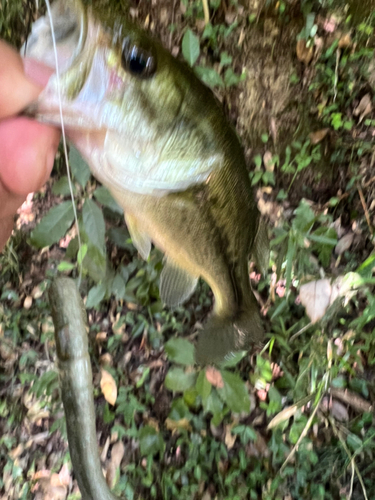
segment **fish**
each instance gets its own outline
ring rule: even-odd
[[[60,126],[60,104],[67,136],[86,161],[96,179],[106,186],[124,211],[126,223],[134,245],[143,259],[147,259],[153,244],[163,252],[164,257],[159,286],[160,296],[165,305],[172,308],[184,303],[192,296],[200,277],[208,284],[214,296],[213,310],[198,337],[196,359],[200,365],[217,364],[233,353],[262,344],[264,333],[258,304],[251,287],[248,265],[250,254],[261,269],[268,265],[267,227],[261,220],[250,182],[243,150],[238,137],[210,89],[203,84],[186,64],[173,57],[160,43],[135,25],[127,15],[122,3],[105,0],[91,3],[80,0],[56,0],[51,7],[53,30],[48,15],[37,19],[21,53],[46,65],[55,70],[44,90],[27,111],[41,121]]]

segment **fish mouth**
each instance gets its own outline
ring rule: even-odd
[[[87,35],[87,17],[82,4],[79,0],[56,0],[46,14],[35,22],[31,33],[21,48],[21,55],[41,62],[56,71],[58,69],[60,74],[66,71],[73,63],[78,56],[82,51],[84,47]]]

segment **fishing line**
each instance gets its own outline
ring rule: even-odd
[[[56,42],[54,30],[53,19],[49,0],[45,0],[50,24],[52,41],[53,45],[57,83],[57,89],[62,136],[63,148],[67,171],[67,175],[71,199],[73,207],[74,218],[77,229],[78,246],[79,250],[78,254],[80,254],[82,249],[81,238],[76,207],[72,183],[70,167],[67,146],[62,105],[60,78],[58,59]],[[82,263],[81,259],[78,259],[79,274],[78,281],[78,287],[80,287],[82,276]]]

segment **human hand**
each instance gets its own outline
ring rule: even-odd
[[[23,60],[16,51],[0,39],[0,253],[12,231],[14,214],[24,201],[28,193],[38,190],[47,180],[52,169],[55,155],[58,146],[60,134],[57,129],[37,122],[25,117],[17,116],[24,108],[37,98],[46,83],[52,71],[32,60]]]

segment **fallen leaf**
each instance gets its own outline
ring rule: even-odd
[[[266,171],[272,172],[274,171],[275,163],[273,160],[273,156],[271,152],[270,151],[266,151],[263,156],[263,161]]]
[[[42,297],[42,296],[44,292],[44,288],[43,283],[40,283],[40,284],[34,287],[31,294],[32,298],[36,300]]]
[[[33,298],[31,296],[27,296],[24,301],[23,305],[24,309],[29,310],[31,307],[33,302]]]
[[[371,113],[372,109],[372,102],[371,97],[369,93],[362,97],[362,98],[357,107],[352,113],[356,116],[360,115],[359,122],[361,122],[365,116]]]
[[[117,386],[115,381],[111,374],[105,370],[101,368],[101,377],[100,386],[103,394],[106,401],[112,405],[116,404],[117,396]]]
[[[99,344],[106,341],[107,339],[107,332],[103,331],[101,332],[99,332],[96,334],[95,341]]]
[[[306,65],[309,64],[312,59],[313,55],[313,47],[307,47],[306,42],[304,39],[300,39],[297,41],[296,50],[297,58]]]
[[[328,128],[325,128],[309,134],[309,138],[312,145],[316,145],[317,144],[323,140],[327,134],[329,130]]]
[[[224,388],[224,383],[220,371],[211,366],[207,367],[205,372],[207,380],[209,381],[212,386],[219,388]]]
[[[335,248],[335,252],[338,256],[342,254],[349,249],[353,242],[354,237],[354,233],[349,232],[351,233],[348,233],[339,240]]]
[[[333,417],[337,420],[341,422],[346,422],[349,420],[349,416],[347,408],[343,404],[338,401],[334,399],[333,399],[331,407],[331,413]]]
[[[70,469],[67,464],[64,464],[61,469],[59,473],[59,477],[62,485],[69,486],[69,485],[71,481],[71,473]]]
[[[352,41],[350,33],[346,33],[342,35],[339,40],[338,45],[339,48],[346,48],[352,45]]]
[[[29,224],[29,222],[31,222],[35,219],[35,215],[33,212],[33,193],[31,193],[27,196],[26,200],[18,210],[17,213],[19,216],[17,220],[16,225],[17,229],[19,229],[23,226]]]
[[[119,441],[112,447],[111,454],[111,458],[110,462],[108,466],[106,477],[106,481],[110,489],[114,488],[116,477],[116,473],[120,465],[125,452],[125,448],[123,442]]]
[[[112,366],[113,364],[113,359],[111,354],[110,353],[106,353],[102,355],[101,355],[99,359],[100,366],[104,367],[105,366]]]
[[[313,281],[305,284],[300,287],[300,293],[299,295],[301,303],[305,307],[307,316],[308,316],[313,324],[323,317],[330,304],[332,289],[330,280],[326,279],[320,279],[322,280]]]
[[[174,433],[178,430],[185,430],[189,432],[192,432],[192,428],[187,418],[183,418],[177,421],[169,418],[168,417],[165,421],[166,428]]]
[[[49,418],[50,414],[49,411],[42,407],[42,402],[40,401],[34,401],[28,408],[27,416],[29,420],[31,423],[35,423],[42,419],[47,418]]]
[[[286,407],[275,416],[269,423],[267,427],[268,430],[273,428],[277,426],[290,418],[296,413],[299,408],[300,407],[297,404]]]
[[[24,447],[22,443],[20,443],[17,447],[9,451],[8,454],[11,459],[14,460],[20,456],[23,452],[24,451]]]
[[[232,449],[234,445],[237,438],[237,435],[231,433],[233,425],[226,425],[225,428],[225,436],[224,441],[228,449],[228,450]]]

